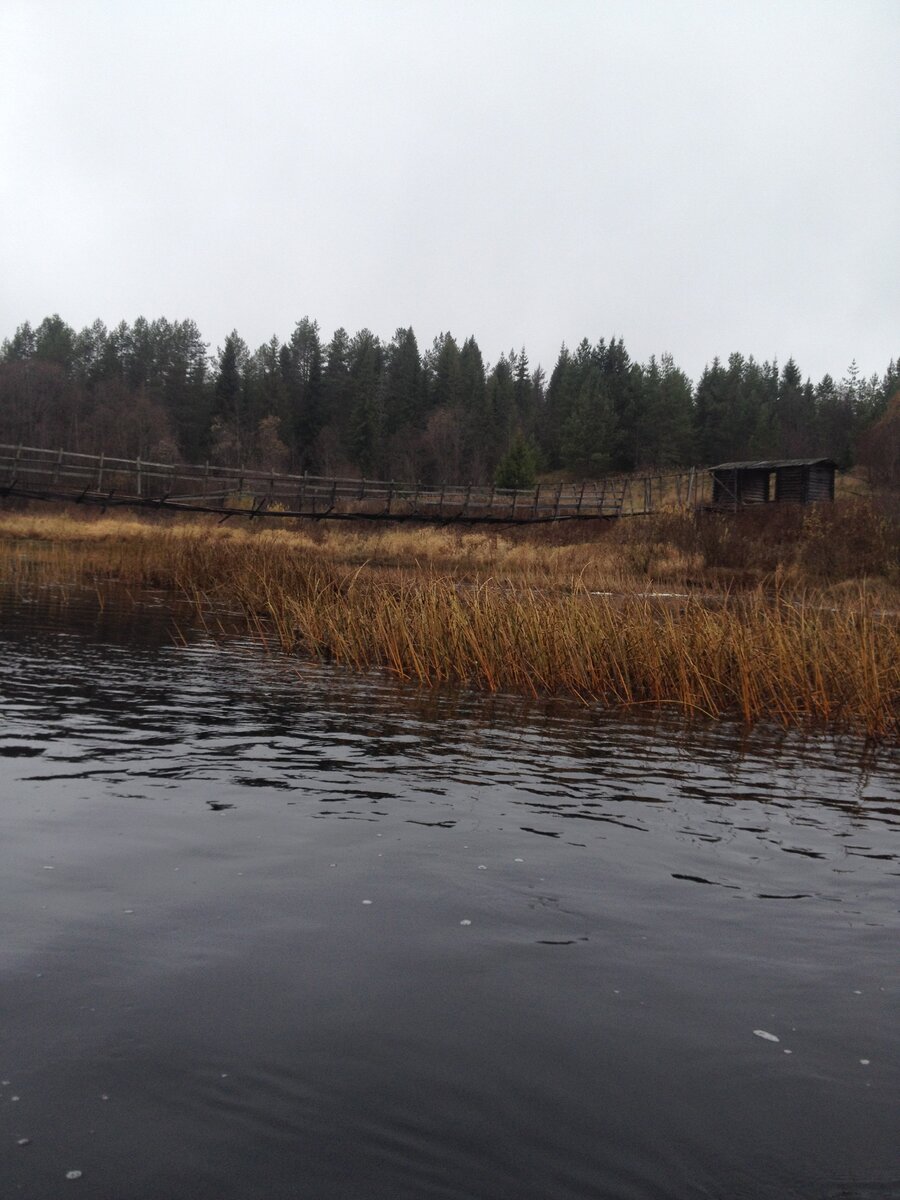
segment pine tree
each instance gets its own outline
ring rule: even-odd
[[[221,450],[219,457],[231,461],[232,465],[241,465],[248,450],[248,438],[247,417],[244,390],[244,377],[249,357],[246,344],[234,329],[226,338],[224,347],[219,351],[218,370],[214,391],[214,406],[213,411],[214,427],[218,427],[218,440]]]
[[[497,487],[520,489],[529,488],[535,486],[537,471],[537,458],[534,448],[519,431],[515,436],[509,449],[498,465],[494,480]]]

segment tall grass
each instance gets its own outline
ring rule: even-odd
[[[876,586],[799,572],[796,560],[761,582],[751,576],[720,586],[692,541],[694,525],[645,524],[642,539],[618,531],[598,542],[547,543],[444,531],[342,532],[337,537],[272,529],[256,533],[228,526],[41,518],[0,516],[0,575],[15,583],[36,578],[163,587],[188,597],[204,620],[225,609],[238,610],[252,631],[287,652],[315,656],[359,668],[382,667],[403,679],[536,694],[563,693],[590,704],[675,707],[687,713],[797,723],[816,721],[890,738],[900,737],[900,627],[889,579]],[[679,596],[656,595],[661,583]]]
[[[820,604],[814,595],[769,594],[760,590],[724,597],[715,604],[693,597],[677,605],[649,598],[597,596],[576,588],[567,594],[546,595],[531,589],[509,591],[489,580],[470,588],[441,577],[406,577],[389,585],[351,576],[341,579],[325,573],[308,576],[302,589],[266,577],[243,580],[237,591],[248,612],[265,618],[284,648],[360,667],[381,665],[402,678],[428,684],[451,682],[491,690],[571,694],[586,703],[668,706],[707,716],[736,715],[749,722],[766,716],[790,725],[811,719],[864,728],[870,735],[897,734],[900,717],[900,634],[897,621],[877,612],[863,591],[840,612]]]

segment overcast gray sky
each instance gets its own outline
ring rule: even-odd
[[[475,336],[488,360],[524,343],[532,362],[551,369],[561,343],[618,334],[639,361],[667,350],[696,379],[705,362],[733,351],[783,361],[793,354],[805,375],[842,374],[854,355],[864,373],[881,372],[900,351],[900,7],[897,0],[716,1],[436,0],[347,2],[0,0],[0,338],[56,310],[74,326],[146,316],[193,317],[214,349],[235,326],[253,348],[307,314],[318,319],[326,340],[337,325],[391,336],[398,325],[413,325],[423,350],[440,330]]]

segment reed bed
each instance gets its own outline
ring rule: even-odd
[[[755,592],[721,598],[715,604],[693,597],[677,604],[646,597],[593,595],[577,587],[566,595],[546,595],[530,589],[510,591],[489,580],[469,589],[441,577],[403,579],[391,586],[375,585],[357,575],[342,579],[314,574],[301,592],[262,578],[243,584],[240,599],[251,619],[263,617],[283,648],[363,668],[380,665],[403,679],[429,685],[444,683],[532,694],[566,693],[587,704],[670,706],[705,717],[737,716],[747,722],[769,717],[788,725],[812,720],[865,729],[870,736],[897,736],[900,719],[900,631],[896,621],[877,613],[863,592],[852,607],[839,611],[823,606],[815,597]]]
[[[238,612],[255,635],[289,653],[317,657],[361,669],[380,667],[407,681],[539,694],[566,694],[586,704],[673,707],[697,716],[776,720],[786,725],[815,721],[890,739],[900,738],[900,619],[884,601],[886,586],[847,581],[817,587],[795,583],[788,569],[750,586],[712,587],[709,571],[698,573],[693,551],[662,531],[645,531],[645,541],[666,571],[640,570],[623,558],[618,543],[546,545],[440,531],[328,536],[276,529],[257,532],[202,523],[168,524],[110,519],[88,521],[0,514],[0,576],[13,585],[44,581],[165,588],[188,599],[205,623],[224,611]],[[661,584],[680,593],[660,596]]]

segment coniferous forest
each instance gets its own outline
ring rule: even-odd
[[[550,374],[531,364],[525,347],[487,363],[473,335],[461,341],[444,332],[423,350],[412,328],[399,328],[388,343],[366,328],[351,335],[341,327],[325,342],[316,321],[303,317],[285,342],[276,337],[252,351],[235,330],[213,354],[193,320],[139,319],[108,329],[100,320],[78,332],[55,314],[34,327],[24,322],[0,347],[0,441],[159,461],[206,461],[287,471],[430,482],[463,481],[526,485],[539,473],[580,478],[644,468],[656,470],[738,459],[823,455],[849,467],[866,444],[866,431],[882,418],[900,386],[900,362],[891,361],[883,377],[863,378],[852,363],[840,378],[805,379],[796,361],[762,362],[733,352],[726,362],[714,358],[694,384],[668,355],[633,362],[621,337],[562,347]]]

